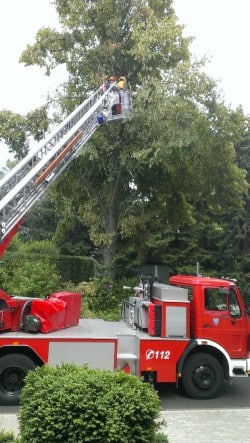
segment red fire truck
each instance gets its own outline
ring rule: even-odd
[[[72,362],[79,365],[86,364],[93,368],[108,369],[113,370],[120,369],[154,383],[171,382],[195,398],[211,398],[217,395],[225,381],[235,377],[242,377],[250,374],[250,358],[247,346],[247,315],[243,300],[234,281],[223,279],[217,279],[199,276],[188,276],[178,275],[170,278],[169,284],[145,282],[133,289],[134,293],[124,301],[121,322],[109,322],[99,319],[79,319],[80,307],[80,296],[76,293],[55,293],[44,299],[17,297],[10,297],[1,290],[0,295],[1,308],[0,313],[0,404],[5,405],[17,404],[25,376],[30,369],[46,364],[55,365],[65,362]]]
[[[120,369],[154,383],[171,382],[195,398],[211,398],[217,395],[226,379],[250,375],[250,356],[248,350],[248,318],[243,299],[234,281],[227,279],[217,279],[198,276],[177,276],[170,277],[168,285],[142,278],[138,287],[128,288],[131,292],[123,304],[121,322],[109,322],[99,319],[80,319],[80,294],[66,292],[54,293],[43,299],[10,296],[0,289],[0,405],[17,405],[27,371],[46,364],[54,365],[67,362],[103,369]],[[0,185],[0,210],[1,238],[0,253],[4,252],[27,212],[34,203],[77,154],[96,129],[105,122],[122,119],[131,107],[129,92],[112,91],[112,87],[106,91],[101,88],[93,94],[62,123],[51,136],[1,180]]]

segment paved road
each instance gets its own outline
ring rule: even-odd
[[[173,385],[165,384],[160,387],[159,392],[161,403],[161,418],[165,420],[166,424],[162,428],[163,432],[167,435],[170,443],[242,443],[250,443],[250,377],[248,378],[235,379],[232,385],[226,384],[219,397],[215,399],[207,400],[195,400],[186,396],[179,394]]]
[[[169,443],[250,443],[250,408],[236,408],[232,409],[211,409],[173,410],[168,410],[161,413],[161,418],[165,420],[166,425],[162,427],[162,431],[168,436]]]
[[[204,400],[196,400],[184,395],[180,395],[176,389],[174,384],[162,384],[157,387],[161,401],[161,406],[164,410],[175,409],[188,409],[186,410],[195,409],[219,409],[250,408],[250,377],[246,378],[240,378],[234,379],[233,384],[229,384],[225,383],[224,387],[220,394],[216,399]]]

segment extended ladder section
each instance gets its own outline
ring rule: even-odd
[[[118,120],[123,119],[126,113],[131,107],[131,99],[130,92],[126,90],[120,91],[114,83],[107,91],[102,86],[73,111],[54,131],[50,136],[39,144],[35,150],[30,153],[0,181],[0,255],[6,247],[3,243],[7,242],[8,236],[13,236],[17,230],[27,212],[55,179],[69,164],[78,154],[79,152],[99,126],[107,121]]]

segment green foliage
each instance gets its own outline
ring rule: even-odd
[[[61,255],[54,259],[58,273],[62,276],[61,277],[64,282],[71,281],[76,284],[77,284],[83,281],[87,281],[94,277],[95,273],[95,261],[91,257],[87,257],[67,256]]]
[[[4,110],[0,111],[0,140],[4,142],[8,147],[9,151],[15,155],[15,158],[19,160],[23,158],[28,152],[30,140],[29,139],[31,134],[36,141],[41,140],[48,129],[48,120],[46,107],[41,107],[29,113],[25,116],[15,113],[9,110]]]
[[[103,318],[106,320],[119,320],[121,316],[121,311],[122,301],[127,298],[127,294],[125,292],[123,288],[124,285],[131,285],[132,286],[136,283],[130,279],[115,281],[113,281],[107,278],[101,279],[95,279],[95,291],[92,296],[89,300],[89,307],[91,311],[95,312],[96,316]]]
[[[19,437],[17,437],[11,432],[0,431],[0,443],[20,443],[20,441]]]
[[[75,202],[78,198],[78,192],[75,196],[74,200],[67,201],[61,197],[62,201],[58,202],[56,206],[54,201],[53,203],[55,208],[57,207],[57,211],[60,215],[58,219],[57,225],[55,230],[55,234],[53,238],[55,243],[60,251],[63,255],[79,256],[88,255],[93,251],[94,247],[89,238],[87,227],[79,217],[76,210]]]
[[[58,249],[52,241],[47,240],[23,242],[18,235],[16,236],[1,261],[0,274],[0,281],[1,287],[11,294],[18,294],[28,296],[43,296],[56,290],[66,282],[70,281],[75,284],[90,280],[98,271],[98,265],[92,257],[73,257],[60,255]]]
[[[59,217],[59,215],[57,214],[55,206],[49,192],[47,192],[42,199],[35,204],[30,211],[28,217],[24,221],[19,230],[19,234],[23,241],[30,241],[51,240],[55,233]]]
[[[26,117],[26,127],[28,131],[28,135],[32,135],[33,137],[36,141],[40,141],[44,136],[44,135],[48,130],[49,126],[49,122],[47,114],[47,106],[42,106],[28,113]]]
[[[67,283],[65,289],[66,290],[80,293],[82,297],[81,308],[81,318],[96,318],[97,316],[94,312],[90,310],[90,306],[93,295],[94,297],[95,291],[95,282],[93,281],[90,281],[86,282],[82,282],[77,285],[72,285],[71,283]]]
[[[154,442],[152,443],[168,443],[168,439],[166,435],[162,433],[158,433],[155,437]]]
[[[1,266],[1,287],[11,294],[16,295],[42,297],[49,293],[58,289],[61,279],[53,259],[55,258],[56,250],[52,243],[48,241],[22,243],[18,236],[17,236],[3,258]]]
[[[149,384],[144,383],[136,377],[128,375],[122,372],[113,372],[105,370],[95,370],[84,367],[77,367],[73,365],[63,365],[55,368],[47,366],[30,371],[25,380],[25,384],[21,396],[21,405],[19,413],[20,429],[23,443],[57,443],[79,443],[83,442],[128,443],[132,441],[140,443],[153,443],[159,442],[157,435],[159,425],[155,422],[159,415],[159,399],[156,393]]]
[[[122,301],[128,297],[128,293],[123,288],[124,284],[133,287],[138,283],[138,279],[131,279],[120,280],[113,282],[106,278],[102,279],[98,278],[88,281],[82,282],[76,285],[71,282],[65,282],[61,287],[62,290],[77,292],[81,294],[81,318],[99,318],[110,321],[118,321],[121,317],[121,309]]]
[[[25,117],[14,113],[8,110],[2,110],[0,113],[0,140],[6,143],[10,151],[15,154],[16,158],[21,159],[28,151],[28,143],[26,139],[26,121]]]
[[[41,257],[40,260],[32,260],[29,258],[19,256],[20,261],[17,267],[12,268],[13,273],[12,278],[7,281],[5,280],[2,285],[8,293],[15,295],[20,295],[34,297],[43,297],[51,292],[57,290],[61,280],[57,272],[56,266],[52,264],[48,257]]]
[[[86,1],[77,0],[73,2],[62,0],[56,0],[55,5],[60,21],[63,25],[63,33],[47,28],[38,30],[35,43],[26,47],[19,60],[27,66],[34,65],[45,68],[47,75],[58,65],[65,63],[70,76],[68,87],[68,95],[72,97],[72,92],[80,94],[87,87],[99,85],[101,78],[107,74],[120,75],[127,73],[129,82],[138,83],[141,76],[159,75],[160,69],[165,69],[188,57],[188,47],[189,39],[182,37],[182,27],[178,25],[171,3],[167,0],[151,2],[149,6],[142,0],[136,2],[120,0],[99,0],[90,4]]]

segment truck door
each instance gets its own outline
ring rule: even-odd
[[[232,358],[241,358],[245,357],[246,349],[246,330],[245,325],[246,321],[244,313],[241,311],[239,301],[238,303],[237,295],[233,288],[225,288],[221,287],[217,288],[204,288],[204,307],[202,315],[201,330],[202,338],[208,338],[218,343],[225,348]]]

